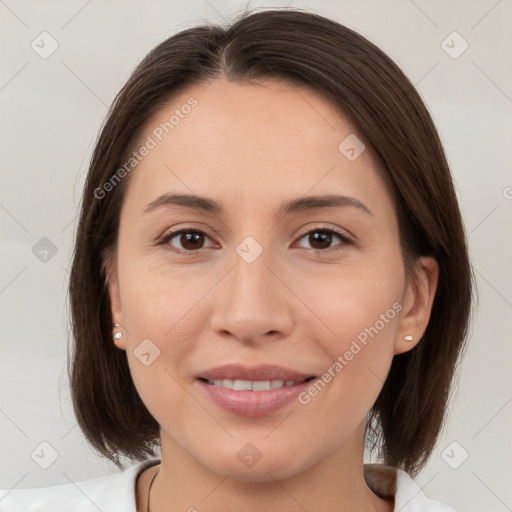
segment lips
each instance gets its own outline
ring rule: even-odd
[[[235,364],[231,364],[213,368],[200,373],[198,377],[209,381],[220,380],[234,380],[257,381],[268,381],[277,380],[302,382],[313,376],[274,365],[264,365],[253,367],[247,367]]]
[[[271,365],[265,365],[254,367],[245,367],[241,365],[231,364],[214,368],[201,372],[196,379],[198,384],[210,399],[218,406],[228,411],[242,416],[255,417],[270,415],[293,400],[309,385],[309,381],[315,378],[314,376],[282,367]]]

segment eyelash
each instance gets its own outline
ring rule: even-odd
[[[329,228],[325,226],[321,228],[317,227],[301,233],[298,239],[299,241],[306,236],[312,233],[320,232],[323,233],[334,234],[338,236],[342,242],[333,248],[327,249],[309,249],[315,254],[324,255],[343,250],[345,245],[350,245],[354,242],[342,232],[335,228]],[[204,231],[193,228],[183,228],[166,234],[159,240],[157,245],[162,245],[166,244],[175,237],[184,233],[195,233],[204,235],[209,238],[209,237]],[[179,254],[185,254],[191,256],[198,254],[202,249],[184,251],[184,250],[177,249],[172,247],[170,250]]]

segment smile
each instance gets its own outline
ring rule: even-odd
[[[251,367],[238,364],[230,364],[202,371],[194,380],[212,403],[224,410],[237,415],[249,417],[258,417],[270,415],[294,401],[300,393],[308,387],[310,381],[317,377],[304,373],[273,365],[261,365],[257,367]]]
[[[281,380],[270,380],[254,381],[246,380],[216,379],[212,381],[210,380],[206,381],[211,385],[239,391],[263,391],[272,389],[276,389],[284,387],[294,386],[301,383],[300,381],[288,380],[287,381]],[[315,377],[311,377],[305,380],[310,380]]]

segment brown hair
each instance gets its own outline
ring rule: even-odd
[[[299,10],[271,10],[255,13],[245,12],[228,27],[201,26],[183,31],[163,41],[144,58],[114,100],[94,150],[84,190],[69,285],[74,351],[68,360],[73,404],[77,420],[88,441],[101,454],[120,466],[120,455],[138,461],[154,455],[159,442],[160,428],[139,397],[131,377],[125,353],[112,344],[112,319],[104,266],[105,258],[116,246],[121,204],[130,174],[110,191],[99,196],[98,192],[122,166],[150,117],[174,94],[188,86],[224,76],[232,81],[275,78],[308,86],[321,93],[349,117],[378,161],[393,197],[399,222],[405,265],[408,270],[419,255],[432,255],[439,263],[439,282],[429,323],[421,341],[411,351],[395,356],[386,382],[368,416],[367,439],[385,464],[400,467],[414,475],[423,467],[434,448],[443,423],[456,364],[465,346],[472,294],[472,278],[464,230],[448,164],[433,122],[416,89],[392,60],[364,37],[335,21]]]

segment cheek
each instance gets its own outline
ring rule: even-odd
[[[345,421],[351,421],[342,412],[353,413],[354,425],[361,420],[373,404],[385,381],[394,353],[394,343],[402,306],[400,302],[403,280],[401,267],[388,265],[374,265],[370,267],[352,268],[338,273],[335,280],[326,281],[308,294],[308,302],[315,305],[315,311],[322,322],[314,321],[314,330],[311,323],[309,336],[316,341],[315,351],[318,359],[325,363],[318,383],[304,396],[303,403],[315,401],[340,412]],[[315,398],[322,394],[320,401]]]
[[[194,304],[215,284],[215,280],[204,273],[197,275],[182,267],[169,265],[160,255],[159,258],[151,257],[137,259],[133,258],[127,259],[124,266],[120,265],[120,279],[123,284],[121,291],[121,296],[123,311],[123,318],[128,329],[140,336],[153,337],[159,340],[164,338],[183,339],[182,333],[188,332],[191,327],[191,319],[194,315]]]
[[[197,414],[194,406],[180,384],[187,367],[187,358],[200,336],[198,330],[200,325],[193,306],[204,293],[204,281],[202,288],[193,280],[186,279],[184,273],[170,272],[169,268],[164,269],[141,260],[137,262],[133,259],[133,265],[126,265],[120,275],[123,285],[121,296],[123,311],[123,318],[128,332],[127,345],[127,356],[131,374],[138,393],[148,410],[160,425],[168,424],[172,418]]]
[[[394,330],[401,308],[401,300],[404,282],[403,270],[399,264],[375,263],[368,265],[355,265],[335,270],[330,274],[315,280],[315,286],[308,286],[305,301],[317,315],[322,322],[322,336],[325,341],[327,350],[337,353],[343,349],[347,349],[351,341],[359,337],[363,344],[369,330],[376,336],[382,334],[382,338],[388,338]]]
[[[205,294],[215,286],[220,278],[215,273],[199,272],[171,265],[160,257],[137,258],[125,258],[124,263],[119,266],[120,282],[124,284],[121,289],[121,297],[123,312],[123,320],[128,332],[127,345],[127,356],[133,380],[141,398],[150,412],[161,425],[167,423],[170,417],[186,414],[196,415],[201,412],[180,385],[190,379],[190,360],[202,338],[201,333],[207,323],[210,312],[205,310]],[[139,348],[146,342],[144,352]],[[152,361],[149,365],[145,365],[146,359]],[[142,355],[147,352],[151,353],[149,357]]]
[[[195,317],[193,305],[204,293],[204,289],[198,290],[197,280],[187,280],[184,274],[156,265],[149,259],[126,258],[119,266],[123,322],[127,332],[127,356],[134,382],[143,400],[155,416],[155,411],[151,410],[152,404],[158,395],[154,391],[159,388],[169,390],[169,395],[179,399],[179,387],[173,378],[179,378],[194,341],[199,338],[197,330],[200,324]]]

